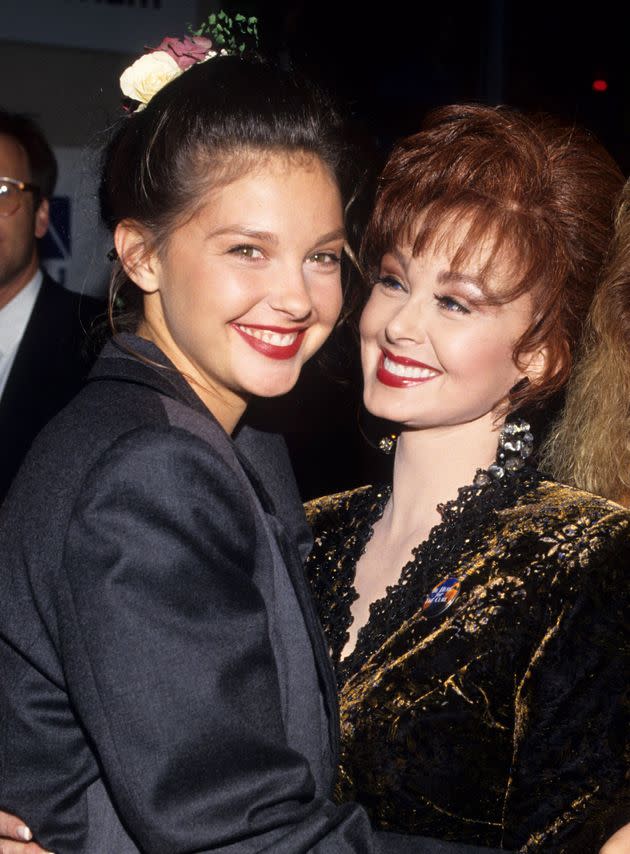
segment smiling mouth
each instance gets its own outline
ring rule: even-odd
[[[299,350],[303,340],[306,328],[297,328],[289,329],[277,327],[250,326],[236,323],[230,324],[254,350],[270,358],[282,360],[291,358],[296,355]]]
[[[387,350],[382,350],[377,369],[377,379],[382,383],[389,386],[400,388],[418,385],[439,376],[442,372],[414,360],[395,356]]]

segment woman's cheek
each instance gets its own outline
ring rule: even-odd
[[[378,298],[376,294],[372,292],[361,315],[359,326],[360,335],[362,340],[366,343],[377,335],[378,328],[377,319],[379,315],[378,306]]]

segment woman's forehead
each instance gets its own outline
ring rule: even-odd
[[[419,216],[395,248],[405,256],[414,257],[428,253],[439,256],[450,269],[459,272],[466,272],[488,282],[495,277],[517,279],[523,274],[523,259],[517,251],[511,236],[500,230],[496,222],[479,222],[472,213],[462,213],[458,211],[447,211],[441,217],[432,220],[426,212]]]

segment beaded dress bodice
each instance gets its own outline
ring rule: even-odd
[[[357,492],[353,495],[351,512],[361,519],[352,537],[347,541],[339,558],[336,589],[329,588],[321,576],[312,579],[317,598],[326,613],[331,607],[336,619],[325,618],[329,628],[328,637],[339,684],[343,684],[382,644],[403,621],[411,617],[430,591],[444,577],[443,568],[452,556],[464,553],[480,537],[486,535],[485,526],[498,509],[514,504],[515,496],[540,483],[540,476],[534,468],[528,467],[501,480],[490,478],[485,482],[460,489],[457,499],[438,507],[442,521],[432,528],[427,539],[412,550],[412,559],[403,566],[398,582],[387,589],[387,595],[370,606],[369,620],[359,631],[355,648],[347,657],[341,658],[352,620],[350,607],[358,597],[353,585],[355,569],[372,535],[373,527],[381,518],[391,494],[389,485]]]
[[[482,477],[441,509],[442,519],[402,571],[399,582],[371,607],[369,621],[359,632],[354,652],[341,661],[350,621],[355,567],[389,498],[389,487],[367,487],[317,500],[306,505],[315,540],[307,569],[338,676],[342,732],[342,755],[337,797],[360,800],[380,828],[521,851],[594,852],[610,832],[627,819],[628,641],[624,610],[628,605],[627,565],[630,561],[630,515],[617,505],[545,479],[527,465],[500,478]],[[451,608],[432,620],[421,613],[428,593],[446,577],[457,577],[462,589]]]

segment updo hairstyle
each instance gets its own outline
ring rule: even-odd
[[[506,250],[514,260],[514,278],[498,291],[488,292],[488,301],[507,302],[528,291],[533,294],[534,318],[514,348],[514,362],[520,366],[520,357],[545,347],[548,354],[545,371],[535,381],[520,383],[510,394],[509,410],[522,409],[537,405],[564,386],[570,373],[573,358],[613,231],[615,202],[623,184],[623,176],[613,159],[591,135],[580,128],[563,126],[550,117],[527,117],[512,109],[474,105],[454,105],[430,113],[420,133],[402,140],[395,148],[383,171],[374,210],[363,243],[364,264],[374,274],[384,254],[398,246],[411,244],[414,255],[420,253],[455,222],[461,222],[466,230],[463,242],[455,250],[452,262],[456,269],[489,237],[494,243],[481,275],[482,281],[492,274],[494,263],[504,258]]]
[[[290,156],[315,155],[324,163],[339,186],[344,206],[349,205],[357,178],[354,151],[345,123],[328,97],[317,87],[261,61],[232,57],[217,57],[191,67],[157,93],[145,108],[122,120],[105,151],[100,188],[101,216],[111,233],[122,220],[134,220],[147,229],[158,252],[166,247],[170,233],[194,215],[208,190],[228,184],[243,175],[268,154],[285,153]],[[142,292],[127,277],[120,261],[116,259],[110,286],[110,323],[114,331],[134,331],[142,316]]]

